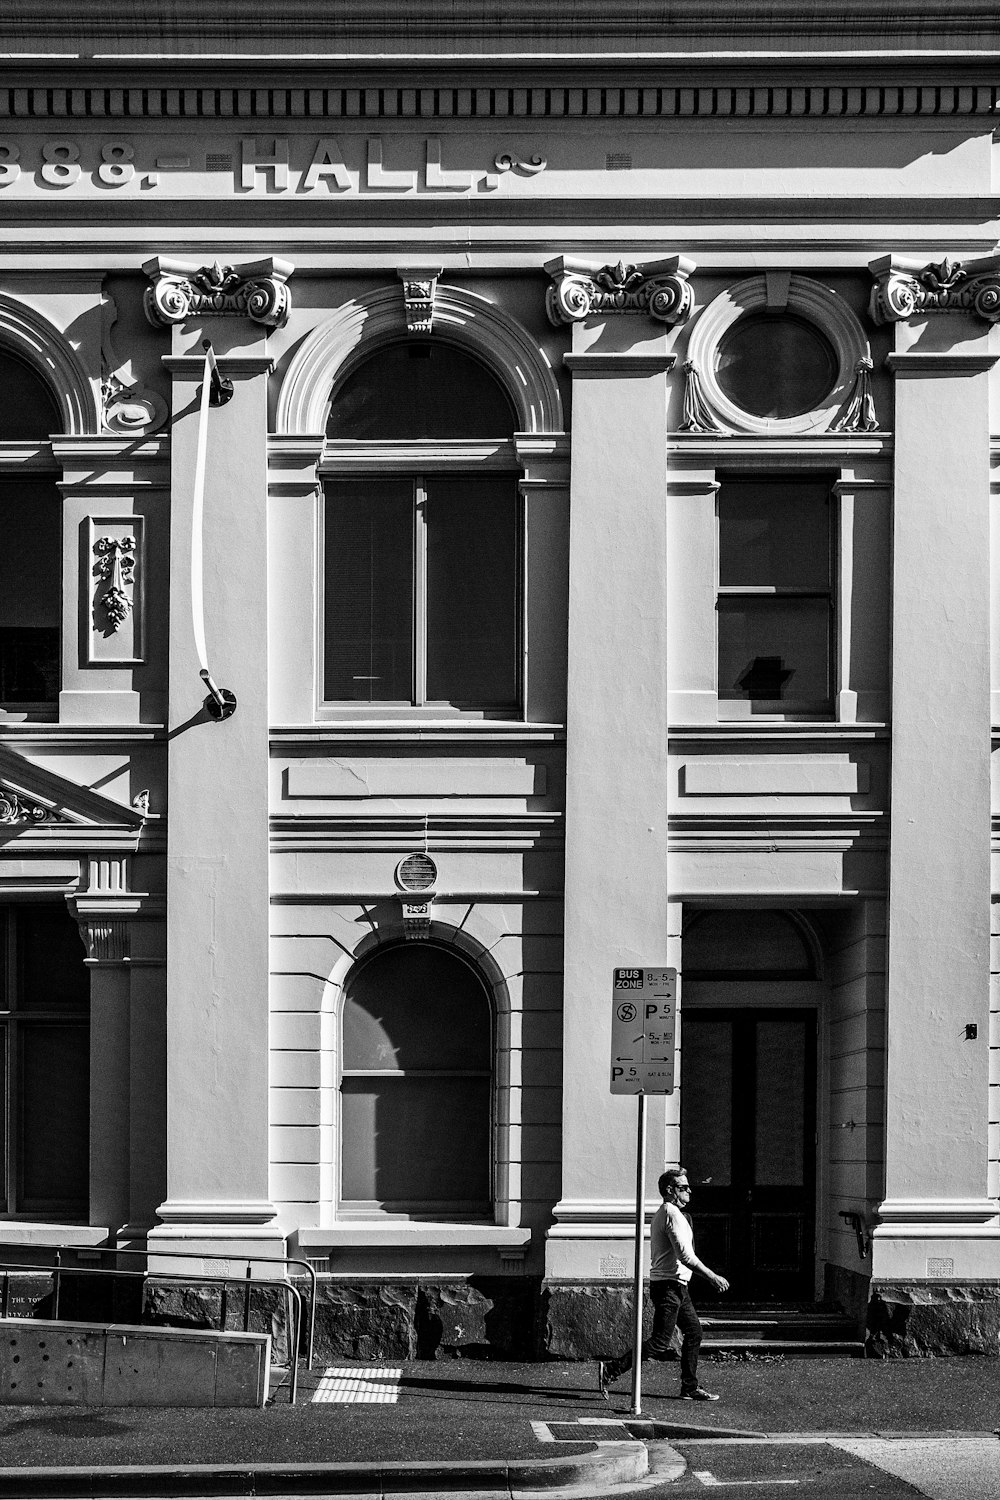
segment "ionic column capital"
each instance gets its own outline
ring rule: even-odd
[[[546,293],[546,311],[554,326],[581,321],[589,316],[615,314],[645,314],[654,320],[672,326],[685,322],[693,311],[694,293],[688,279],[696,267],[693,261],[678,255],[640,266],[619,261],[615,266],[567,257],[558,257],[545,263],[545,268],[553,282]]]

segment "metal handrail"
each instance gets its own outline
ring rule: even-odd
[[[303,1266],[310,1279],[311,1285],[310,1290],[307,1359],[307,1369],[311,1371],[313,1367],[315,1324],[318,1278],[314,1267],[304,1259],[253,1254],[227,1257],[242,1263],[279,1264],[285,1266]],[[203,1261],[208,1257],[202,1252],[161,1249],[158,1242],[153,1249],[142,1250],[107,1246],[63,1247],[87,1254],[91,1253],[120,1255],[170,1257],[180,1259],[195,1259]],[[58,1264],[61,1249],[55,1252]]]
[[[55,1265],[8,1263],[0,1267],[3,1278],[3,1289],[0,1295],[0,1317],[7,1317],[9,1304],[9,1280],[11,1272],[24,1272],[49,1275],[53,1278],[52,1321],[58,1320],[60,1285],[63,1274],[104,1277],[123,1277],[140,1278],[144,1284],[151,1279],[188,1285],[220,1285],[224,1292],[219,1304],[223,1322],[226,1305],[226,1290],[230,1283],[244,1284],[246,1290],[244,1305],[244,1330],[248,1332],[250,1303],[249,1293],[254,1280],[259,1287],[277,1287],[288,1293],[292,1300],[289,1305],[294,1311],[289,1332],[290,1404],[295,1404],[298,1390],[298,1352],[303,1320],[303,1298],[298,1288],[287,1278],[252,1278],[248,1272],[246,1278],[206,1275],[188,1277],[177,1273],[108,1269],[90,1266],[63,1267],[57,1250]]]

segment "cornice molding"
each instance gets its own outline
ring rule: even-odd
[[[563,363],[575,376],[594,377],[621,377],[635,375],[649,375],[668,371],[675,365],[677,356],[671,352],[652,351],[606,352],[593,351],[564,354]]]
[[[1000,358],[997,354],[955,351],[931,352],[911,351],[887,354],[885,365],[895,373],[913,376],[949,374],[960,375],[972,375],[991,370]]]
[[[448,66],[423,57],[421,71],[444,74],[442,83],[412,87],[308,87],[314,79],[305,76],[300,87],[208,87],[36,86],[0,88],[0,119],[21,120],[35,128],[46,119],[70,131],[75,120],[100,120],[105,128],[126,129],[128,122],[192,120],[246,120],[249,131],[281,129],[286,121],[355,122],[358,129],[379,120],[452,121],[531,119],[532,123],[562,119],[751,118],[755,119],[969,117],[994,115],[1000,101],[1000,85],[963,82],[887,84],[852,81],[849,67],[843,67],[839,83],[790,83],[786,86],[652,86],[616,87],[564,85],[549,60],[536,61],[529,88],[517,83],[499,87],[458,86],[447,82]],[[624,65],[608,57],[599,76]],[[273,67],[301,73],[303,67],[277,61]],[[255,60],[246,58],[245,64],[252,73]],[[893,66],[891,58],[884,63],[887,74]],[[918,81],[926,75],[918,63]]]

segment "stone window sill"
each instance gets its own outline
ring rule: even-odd
[[[500,1250],[519,1250],[527,1247],[531,1236],[531,1229],[505,1226],[417,1222],[393,1220],[384,1222],[368,1221],[346,1222],[329,1227],[300,1229],[297,1236],[299,1251],[311,1256],[321,1255],[333,1249],[354,1248],[489,1248]]]
[[[51,1248],[89,1248],[107,1245],[110,1230],[106,1227],[43,1222],[0,1220],[0,1245]]]

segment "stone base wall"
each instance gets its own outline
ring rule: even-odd
[[[893,1282],[873,1282],[868,1306],[865,1353],[875,1357],[924,1357],[946,1355],[977,1355],[1000,1356],[1000,1281],[957,1284]]]
[[[627,1282],[542,1281],[531,1277],[474,1277],[452,1280],[394,1277],[360,1279],[319,1276],[315,1351],[317,1363],[356,1360],[375,1363],[456,1357],[513,1360],[588,1360],[629,1347],[632,1336],[632,1289]],[[856,1318],[869,1357],[894,1358],[969,1355],[1000,1356],[1000,1280],[962,1284],[875,1282],[841,1267],[825,1268],[825,1298]],[[286,1300],[276,1288],[253,1287],[247,1320],[242,1284],[229,1287],[224,1316],[219,1288],[148,1281],[136,1305],[140,1283],[74,1277],[70,1271],[63,1279],[59,1316],[99,1322],[122,1321],[127,1310],[137,1323],[174,1327],[244,1329],[271,1334],[275,1360],[287,1359]],[[9,1316],[52,1317],[51,1281],[43,1275],[10,1273]],[[652,1308],[645,1298],[644,1330],[650,1332]]]

